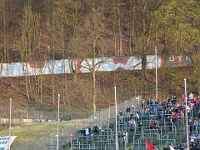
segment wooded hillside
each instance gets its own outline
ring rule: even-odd
[[[88,58],[133,55],[142,57],[142,71],[127,71],[104,73],[97,73],[91,68],[91,74],[77,75],[75,71],[72,75],[62,75],[38,76],[19,78],[0,78],[1,94],[0,100],[1,105],[5,105],[5,98],[8,103],[10,97],[14,98],[16,107],[21,107],[26,108],[32,106],[41,106],[48,107],[56,105],[57,94],[60,93],[62,98],[63,107],[83,107],[96,109],[100,108],[112,103],[113,97],[113,86],[116,84],[118,88],[119,101],[125,100],[137,95],[143,94],[147,97],[155,97],[155,74],[153,70],[146,71],[146,55],[153,54],[155,45],[158,47],[158,54],[167,55],[173,54],[180,55],[192,55],[199,56],[200,38],[200,2],[196,0],[100,0],[32,0],[0,0],[0,57],[1,63],[6,62],[24,62],[32,60],[56,59],[69,58],[67,59]],[[189,68],[167,69],[159,71],[159,91],[166,97],[172,94],[179,94],[183,93],[183,78],[188,78],[190,92],[199,93],[200,67],[198,61],[193,63],[193,67]],[[158,99],[162,99],[161,95]]]

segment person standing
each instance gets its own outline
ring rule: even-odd
[[[126,109],[126,115],[129,116],[130,116],[131,109],[129,105]]]
[[[87,127],[85,127],[85,133],[86,137],[89,137],[89,128]]]
[[[39,116],[39,122],[42,123],[42,118],[43,117]]]
[[[193,123],[193,130],[194,132],[198,132],[197,127],[198,127],[198,123],[197,120],[194,120]]]
[[[128,133],[125,129],[123,133],[125,145],[126,147],[128,143]]]
[[[143,99],[142,102],[142,110],[146,109],[145,108],[145,99]]]
[[[183,126],[184,122],[184,120],[185,116],[183,111],[181,109],[180,111],[180,122]]]
[[[73,134],[70,134],[70,139],[73,140],[75,138]]]

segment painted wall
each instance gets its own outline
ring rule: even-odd
[[[141,61],[142,60],[140,57],[132,56],[126,56],[122,57],[112,57],[108,58],[104,57],[100,58],[95,58],[94,60],[94,64],[92,64],[92,59],[84,59],[86,60],[81,59],[71,60],[67,59],[57,60],[50,60],[46,61],[46,60],[42,61],[28,62],[18,63],[20,62],[10,63],[1,63],[0,66],[0,77],[11,77],[26,76],[52,74],[56,74],[71,73],[73,69],[75,71],[78,73],[86,73],[90,72],[91,68],[94,66],[96,71],[104,71],[129,70],[138,70],[142,68]],[[193,57],[185,56],[171,56],[167,57],[167,58],[160,55],[157,58],[157,67],[159,68],[171,66],[180,66],[191,65],[192,61],[194,58]],[[148,55],[147,58],[147,64],[146,68],[149,69],[155,69],[156,67],[156,59],[155,55]]]

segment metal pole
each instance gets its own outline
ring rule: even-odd
[[[116,125],[115,132],[115,138],[116,146],[116,150],[119,150],[118,141],[118,135],[117,122],[117,104],[116,91],[116,86],[115,84],[114,90],[115,104],[115,127]]]
[[[140,101],[139,94],[137,98],[136,97],[138,105],[138,111],[140,108]]]
[[[156,63],[155,62],[156,66],[156,101],[158,98],[158,84],[157,80],[158,72],[158,66],[157,53],[157,46],[155,46],[155,57],[156,61],[155,59]]]
[[[8,150],[10,150],[10,144],[11,136],[10,138],[11,134],[11,120],[12,106],[12,99],[10,99],[10,113],[9,126],[9,135],[8,146]]]
[[[59,128],[60,118],[60,114],[59,116],[60,110],[59,111],[60,107],[59,109],[60,105],[60,94],[58,94],[58,115],[57,128],[57,150],[59,150]]]
[[[109,112],[108,116],[108,120],[106,121],[108,121],[107,125],[108,129],[110,124],[109,118],[110,120],[110,104],[109,106],[109,110],[108,114]]]
[[[111,114],[110,108],[110,104],[109,107],[109,114],[108,118],[110,118],[111,117],[110,112]]]
[[[187,106],[187,93],[186,82],[186,78],[184,79],[185,87],[185,94],[186,108],[185,114],[186,124],[186,133],[187,137],[186,135],[187,141],[187,150],[189,150],[189,140],[188,127],[188,119]]]

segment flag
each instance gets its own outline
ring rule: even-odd
[[[147,149],[150,150],[156,150],[156,147],[149,142],[147,141],[145,141]]]
[[[176,150],[171,146],[169,144],[170,150]]]

